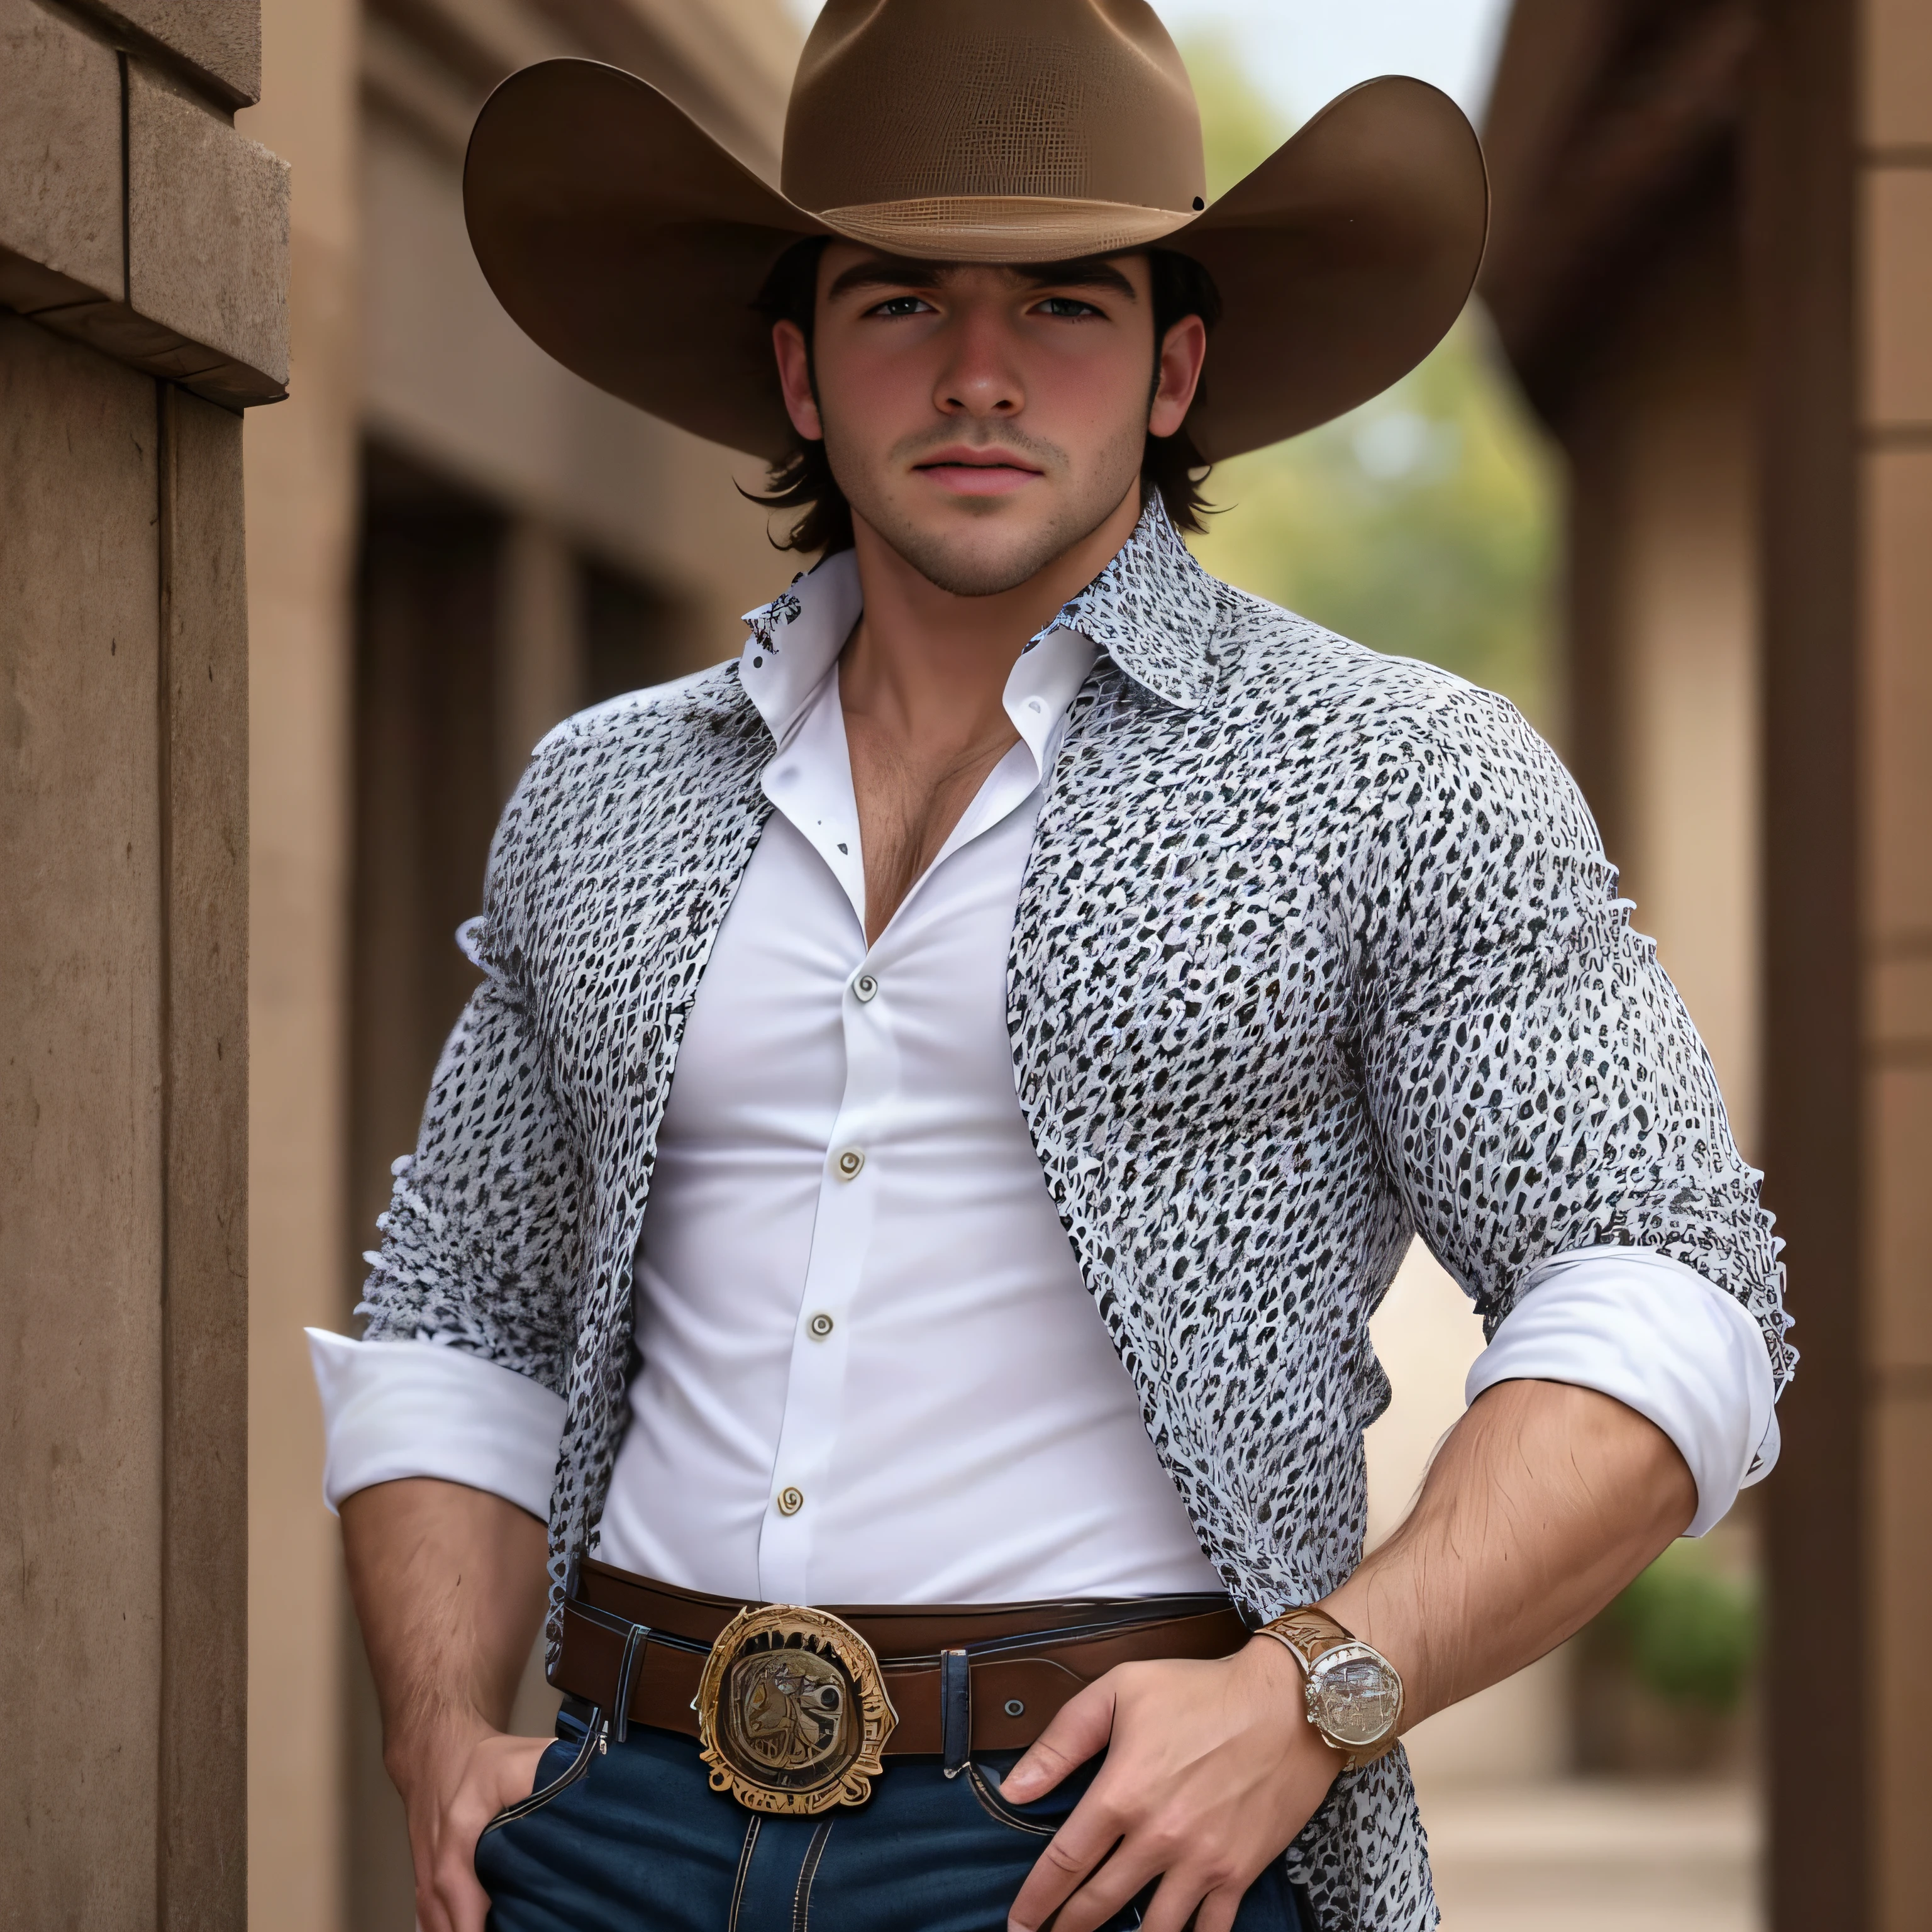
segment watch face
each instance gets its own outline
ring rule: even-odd
[[[1400,1710],[1400,1688],[1394,1672],[1374,1656],[1346,1654],[1318,1660],[1306,1688],[1310,1712],[1321,1730],[1336,1742],[1352,1748],[1364,1747],[1381,1741],[1396,1722]]]

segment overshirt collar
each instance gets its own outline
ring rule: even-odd
[[[1024,647],[1029,652],[1055,631],[1070,630],[1086,636],[1148,692],[1183,710],[1198,709],[1212,692],[1213,672],[1210,643],[1218,610],[1214,581],[1188,552],[1157,494],[1152,497],[1126,542],[1096,577]],[[787,742],[857,622],[862,605],[855,556],[849,549],[827,556],[772,602],[744,616],[751,634],[740,662],[742,685],[781,747]]]
[[[1127,542],[1088,586],[1070,601],[1040,637],[1064,628],[1081,632],[1147,691],[1182,710],[1197,710],[1212,693],[1214,673],[1210,644],[1218,614],[1215,582],[1188,552],[1157,493],[1152,496]]]

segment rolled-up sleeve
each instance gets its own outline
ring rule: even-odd
[[[332,1512],[347,1496],[379,1484],[409,1478],[434,1478],[498,1495],[540,1519],[547,1516],[566,1410],[563,1399],[530,1377],[496,1365],[466,1350],[425,1341],[363,1342],[311,1328],[305,1331],[322,1411],[326,1444],[323,1499]]]
[[[544,764],[540,754],[502,818],[485,881],[483,914],[461,928],[457,942],[484,975],[446,1043],[432,1079],[415,1151],[394,1162],[393,1189],[358,1311],[368,1322],[361,1342],[310,1330],[313,1359],[328,1424],[328,1499],[332,1507],[358,1488],[405,1475],[434,1475],[495,1492],[541,1516],[546,1514],[558,1457],[586,1261],[584,1165],[578,1138],[559,1104],[518,921],[522,911],[504,890]]]
[[[1508,1380],[1546,1380],[1590,1388],[1618,1400],[1652,1421],[1678,1449],[1696,1484],[1699,1507],[1686,1534],[1701,1536],[1729,1512],[1739,1490],[1766,1475],[1778,1459],[1779,1438],[1770,1363],[1758,1325],[1738,1302],[1672,1258],[1631,1248],[1603,1246],[1557,1257],[1535,1268],[1489,1346],[1472,1366],[1465,1388],[1467,1401]]]

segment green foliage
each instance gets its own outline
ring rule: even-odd
[[[1361,409],[1300,438],[1217,466],[1208,494],[1222,511],[1193,548],[1214,573],[1378,650],[1424,658],[1509,696],[1540,724],[1550,712],[1550,580],[1557,538],[1557,478],[1550,451],[1514,394],[1478,318],[1471,316],[1411,376]],[[1210,193],[1219,194],[1261,160],[1286,132],[1246,79],[1225,41],[1191,46],[1186,56],[1202,106]]]
[[[1753,1579],[1720,1570],[1701,1544],[1680,1540],[1625,1588],[1603,1616],[1626,1644],[1631,1666],[1640,1682],[1670,1702],[1699,1704],[1720,1714],[1736,1709],[1744,1694],[1757,1652],[1760,1630],[1757,1594]]]

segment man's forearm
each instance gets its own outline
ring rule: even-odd
[[[378,1691],[383,1722],[385,1762],[405,1802],[415,1868],[418,1922],[426,1932],[482,1932],[489,1906],[474,1874],[473,1856],[479,1832],[494,1814],[529,1791],[544,1742],[504,1737],[518,1682],[541,1617],[544,1594],[545,1530],[532,1516],[496,1496],[439,1480],[412,1478],[376,1485],[344,1498],[340,1513],[351,1590]]]
[[[1602,1608],[1691,1521],[1696,1490],[1682,1456],[1659,1429],[1631,1409],[1594,1391],[1558,1383],[1524,1381],[1501,1384],[1479,1398],[1442,1444],[1412,1514],[1324,1604],[1342,1623],[1388,1656],[1404,1678],[1404,1727],[1514,1672],[1562,1642]]]
[[[414,1478],[379,1484],[344,1499],[340,1514],[350,1588],[382,1706],[386,1754],[392,1761],[440,1730],[506,1727],[518,1681],[541,1618],[545,1591],[544,1526],[524,1510],[494,1495],[437,1480]]]

